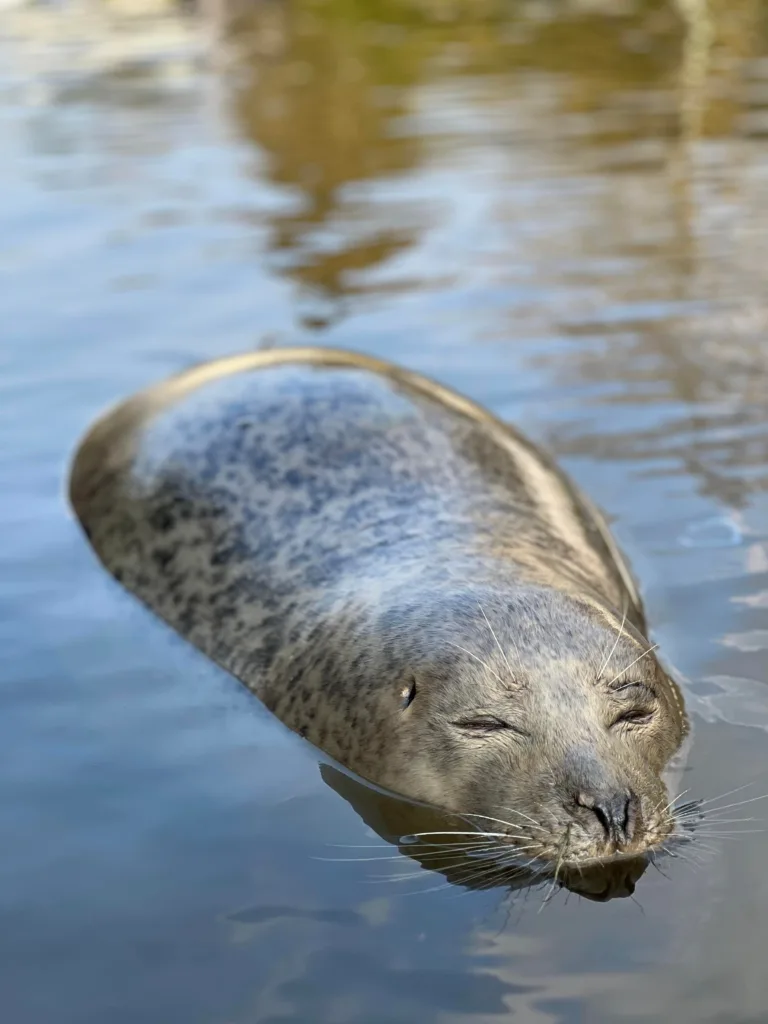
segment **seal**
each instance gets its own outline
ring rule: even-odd
[[[294,348],[244,355],[197,367],[128,399],[93,425],[76,454],[70,477],[70,502],[100,561],[117,580],[190,642],[248,686],[285,724],[368,782],[456,815],[539,863],[578,865],[646,854],[671,842],[678,829],[667,777],[689,729],[681,695],[649,644],[639,589],[601,514],[545,453],[481,406],[425,377],[364,355],[318,348]]]

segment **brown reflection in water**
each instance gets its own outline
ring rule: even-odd
[[[409,88],[422,74],[426,52],[419,19],[387,19],[387,4],[372,5],[373,11],[342,3],[280,5],[282,44],[277,52],[265,52],[263,19],[267,19],[267,38],[274,38],[276,3],[258,5],[250,19],[239,19],[239,38],[244,38],[248,56],[241,59],[232,89],[232,105],[241,131],[267,154],[267,175],[273,183],[299,191],[299,210],[274,216],[271,248],[280,265],[303,284],[333,297],[354,289],[349,275],[383,262],[416,239],[418,211],[391,204],[386,221],[363,203],[349,205],[343,193],[348,184],[392,177],[410,170],[419,163],[421,144],[416,135],[396,131],[396,121],[407,113]]]
[[[272,263],[311,294],[338,301],[375,288],[370,272],[420,244],[427,228],[439,214],[398,187],[437,167],[451,167],[476,144],[465,123],[423,120],[425,110],[442,89],[476,97],[455,109],[490,117],[487,143],[505,159],[516,160],[516,138],[505,134],[505,123],[522,112],[538,134],[530,151],[554,181],[589,177],[597,191],[553,200],[564,216],[548,220],[543,210],[522,256],[536,266],[538,283],[551,292],[537,315],[544,332],[565,333],[575,342],[554,368],[546,349],[541,357],[565,383],[615,382],[618,401],[679,403],[694,407],[629,436],[604,439],[601,450],[612,457],[645,459],[665,449],[709,493],[738,506],[756,486],[765,486],[768,459],[765,264],[768,253],[753,230],[762,193],[740,177],[766,124],[768,93],[756,59],[768,53],[768,13],[759,0],[578,0],[544,3],[426,0],[207,0],[232,56],[228,78],[232,110],[241,132],[267,159],[259,172],[297,198],[294,206],[269,215]],[[700,300],[726,303],[720,312],[606,324],[601,309],[617,303]],[[593,317],[555,307],[555,293],[564,286],[598,293]],[[587,269],[588,258],[631,260],[632,271],[607,278]],[[502,202],[493,215],[515,249],[519,203],[506,212]],[[553,442],[562,454],[594,451],[595,440],[574,433]],[[556,264],[565,251],[583,264],[565,273]],[[521,332],[517,308],[504,328],[508,339]],[[480,220],[477,235],[490,232],[490,223]],[[554,142],[559,167],[549,169]]]
[[[479,75],[497,83],[499,95],[513,96],[545,77],[557,81],[557,115],[579,116],[578,136],[580,145],[679,137],[693,126],[715,136],[730,133],[743,110],[736,85],[745,58],[754,52],[761,8],[758,0],[711,0],[709,17],[704,0],[667,0],[501,4],[497,2],[454,3],[444,0],[202,0],[233,48],[232,104],[240,131],[268,155],[267,176],[275,183],[298,191],[301,209],[274,217],[273,249],[287,272],[305,284],[337,296],[355,290],[355,272],[381,263],[417,240],[424,214],[393,203],[382,218],[374,203],[349,203],[346,186],[402,175],[419,167],[430,152],[430,144],[406,118],[414,112],[419,89]],[[704,79],[717,81],[700,102]],[[565,126],[553,119],[553,135]]]
[[[405,856],[386,874],[394,889],[406,882],[413,889],[430,890],[444,885],[473,890],[499,889],[505,896],[537,890],[534,900],[549,900],[557,888],[564,888],[575,894],[596,902],[630,897],[649,864],[645,858],[635,858],[571,870],[560,870],[555,882],[551,870],[544,871],[527,864],[524,856],[510,857],[511,846],[505,848],[503,862],[483,853],[487,844],[478,833],[477,840],[465,837],[470,827],[465,820],[378,790],[327,764],[322,764],[320,770],[325,783],[348,802],[369,828]],[[382,860],[372,866],[385,867],[392,861]],[[409,863],[418,865],[419,870],[408,870]],[[367,853],[375,858],[377,850],[373,849]],[[378,848],[380,857],[388,847]]]
[[[539,71],[569,80],[561,95],[567,113],[594,114],[616,91],[673,85],[679,61],[681,19],[663,3],[621,4],[622,13],[609,16],[571,4],[552,5],[549,14],[528,4],[421,2],[414,0],[254,2],[231,1],[228,18],[220,13],[227,0],[211,0],[238,54],[232,79],[232,103],[239,129],[268,156],[267,176],[275,183],[299,191],[300,210],[274,217],[273,250],[289,274],[306,285],[336,296],[355,291],[356,272],[382,263],[418,240],[426,213],[406,203],[389,202],[383,211],[374,204],[350,201],[346,190],[349,185],[392,178],[417,169],[430,152],[430,144],[406,119],[414,111],[420,86],[445,84],[459,76],[500,76],[499,93],[513,95],[524,77]],[[596,118],[592,127],[594,139],[643,134],[650,123],[642,110],[633,122],[612,123]],[[653,129],[658,131],[658,113],[649,111]]]

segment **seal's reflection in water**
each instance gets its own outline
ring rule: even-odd
[[[577,895],[596,902],[631,897],[650,861],[645,857],[624,858],[604,863],[593,863],[580,868],[564,867],[554,874],[551,867],[534,863],[508,842],[498,845],[478,831],[476,840],[471,835],[475,827],[454,815],[376,789],[331,765],[322,763],[320,770],[323,780],[350,805],[370,829],[405,856],[416,862],[423,871],[441,875],[446,882],[425,883],[420,892],[451,886],[472,890],[501,889],[507,895],[540,889],[542,900],[548,900],[556,887],[564,888]],[[372,867],[397,864],[397,858],[372,845],[368,848],[339,850],[339,859],[370,861]],[[411,882],[417,888],[421,871],[393,871],[385,876],[376,873],[382,882]]]

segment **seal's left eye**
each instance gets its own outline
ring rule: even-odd
[[[625,711],[620,710],[611,724],[611,728],[622,725],[633,726],[639,726],[647,724],[653,719],[657,699],[654,690],[642,681],[627,681],[611,687],[612,693],[617,697],[617,702],[626,703]]]
[[[653,717],[653,711],[650,709],[643,709],[640,708],[628,711],[618,716],[613,723],[614,726],[622,724],[637,725],[649,724]]]

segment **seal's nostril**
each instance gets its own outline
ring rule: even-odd
[[[576,797],[576,802],[579,806],[592,810],[603,830],[606,838],[621,843],[629,842],[633,838],[637,813],[637,797],[632,791],[616,791],[593,796],[593,795],[581,792]]]
[[[613,824],[611,816],[611,812],[607,804],[597,803],[592,808],[595,815],[606,833],[606,837],[609,838],[613,830],[612,826]]]

